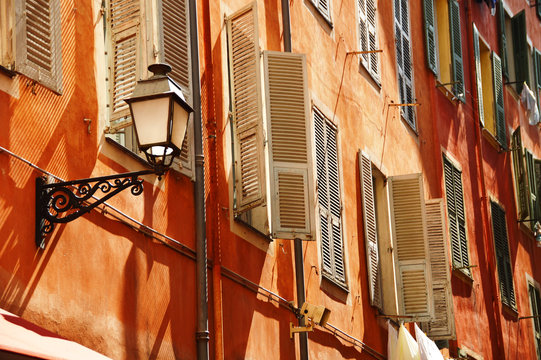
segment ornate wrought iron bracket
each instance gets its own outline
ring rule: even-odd
[[[136,196],[143,192],[143,180],[139,179],[139,176],[158,173],[154,170],[144,170],[142,171],[63,182],[47,184],[44,178],[40,177],[36,178],[36,203],[35,238],[36,246],[44,248],[46,235],[52,232],[56,223],[67,223],[87,213],[94,208],[126,189],[131,187],[131,193]],[[93,197],[98,191],[106,195],[96,201]]]

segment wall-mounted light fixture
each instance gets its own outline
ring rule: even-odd
[[[166,75],[172,68],[165,64],[154,64],[149,66],[149,70],[155,74],[148,79],[137,82],[131,97],[125,100],[129,105],[138,142],[140,151],[144,152],[148,162],[153,169],[135,172],[49,184],[41,177],[36,179],[36,197],[35,242],[38,247],[45,248],[45,237],[54,230],[54,223],[67,223],[81,216],[127,188],[131,188],[131,193],[136,196],[143,192],[142,180],[137,177],[149,174],[155,174],[161,177],[171,165],[174,157],[179,156],[186,131],[189,116],[193,109],[186,103],[180,87]],[[105,196],[95,201],[91,201],[96,191],[101,191]]]
[[[299,314],[299,318],[304,317],[307,322],[308,320],[308,326],[303,326],[297,327],[293,326],[293,323],[290,323],[290,338],[293,338],[293,334],[297,333],[313,331],[313,323],[319,324],[320,326],[324,327],[328,320],[331,311],[323,306],[319,305],[313,305],[306,302],[302,305]]]

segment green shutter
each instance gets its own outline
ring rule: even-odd
[[[506,127],[504,107],[503,82],[502,75],[502,69],[501,60],[498,55],[494,52],[492,52],[493,70],[493,83],[495,106],[495,114],[496,126],[497,138],[499,142],[503,148],[507,148],[507,142]]]
[[[466,99],[465,97],[464,78],[462,50],[461,38],[460,15],[460,10],[458,1],[454,0],[449,0],[449,11],[451,46],[453,73],[453,92],[458,99],[465,103]]]
[[[540,219],[541,217],[541,199],[538,198],[541,196],[541,160],[535,158],[533,162],[534,170],[535,181],[534,185],[536,193],[537,200],[536,203],[536,208],[534,209],[535,213],[535,219]],[[534,225],[533,223],[530,225]]]
[[[503,303],[513,308],[516,308],[516,303],[514,290],[512,269],[507,235],[505,213],[503,209],[496,202],[491,202],[493,233],[495,244],[495,249],[499,279],[501,299]]]
[[[519,220],[522,220],[528,217],[530,212],[530,207],[528,199],[529,193],[529,187],[527,183],[526,169],[524,164],[521,137],[520,127],[517,127],[513,134],[512,148],[513,150],[513,161],[515,176],[515,181],[517,193],[517,199],[519,211]]]
[[[502,0],[499,0],[498,3],[499,26],[500,40],[500,54],[501,58],[503,75],[509,80],[508,66],[507,51],[507,42],[505,26],[505,11]]]
[[[476,74],[476,81],[477,95],[478,105],[479,119],[483,127],[485,123],[484,120],[484,109],[483,96],[482,85],[481,62],[480,51],[479,38],[479,34],[478,30],[473,23],[473,37],[474,51],[474,55]]]
[[[515,73],[516,89],[519,94],[521,93],[524,81],[531,87],[529,83],[529,75],[528,52],[526,22],[525,11],[523,10],[512,18],[512,25],[513,47],[515,62]]]
[[[534,164],[534,158],[532,153],[527,149],[525,149],[525,153],[526,171],[528,180],[529,190],[530,215],[530,219],[538,219],[538,214],[537,207],[538,209],[537,191],[535,171]]]
[[[540,19],[541,19],[541,1],[537,0],[536,0],[537,4],[537,14]]]
[[[433,0],[423,0],[424,10],[425,39],[426,44],[427,63],[429,68],[433,73],[437,75],[437,60],[436,37],[435,23],[434,8],[434,4]]]
[[[541,53],[538,49],[534,49],[534,67],[535,83],[535,87],[534,87],[537,100],[538,110],[541,111]]]

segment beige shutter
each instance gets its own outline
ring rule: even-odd
[[[425,205],[421,174],[408,175],[391,177],[387,180],[389,185],[392,228],[392,236],[396,274],[397,278],[399,309],[401,315],[410,316],[417,321],[430,320],[433,316],[431,279],[427,239],[425,215]]]
[[[433,339],[448,339],[455,338],[455,329],[453,307],[450,277],[450,270],[448,249],[445,224],[444,203],[443,199],[435,199],[426,201],[426,213],[427,231],[431,269],[434,312],[434,319],[426,324],[425,328],[428,335]]]
[[[59,94],[62,90],[62,75],[61,44],[60,1],[56,0],[45,1],[41,0],[16,1],[16,58],[15,70]]]
[[[14,17],[15,13],[12,1],[2,1],[2,6],[0,6],[0,65],[10,70],[14,70],[14,51],[13,47],[14,43],[14,25],[15,21]]]
[[[236,212],[242,212],[265,203],[266,178],[265,173],[261,93],[260,57],[257,18],[257,9],[254,4],[234,14],[226,20],[228,36],[230,79],[232,92],[232,107],[235,141],[235,170],[237,205]]]
[[[485,123],[484,120],[484,106],[483,102],[482,79],[482,75],[481,71],[482,69],[481,65],[480,46],[479,32],[475,24],[473,24],[473,34],[474,54],[475,64],[476,78],[477,96],[479,119],[483,127]]]
[[[264,55],[266,110],[268,125],[267,129],[269,140],[269,165],[271,200],[271,232],[273,237],[287,239],[299,238],[304,239],[313,239],[311,214],[313,210],[312,198],[311,155],[311,129],[309,119],[306,66],[305,55],[270,51],[265,51]]]
[[[359,167],[361,171],[361,189],[364,225],[368,282],[371,305],[382,308],[381,289],[381,272],[379,258],[375,200],[373,190],[372,164],[368,156],[359,151]]]

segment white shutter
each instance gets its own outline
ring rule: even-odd
[[[387,180],[389,185],[392,228],[392,237],[397,278],[399,309],[401,315],[411,316],[417,321],[428,320],[433,317],[431,278],[425,218],[425,205],[421,174],[408,175],[391,177]]]
[[[446,235],[444,205],[443,199],[435,199],[426,201],[426,213],[427,231],[431,269],[434,310],[434,319],[426,324],[425,328],[428,335],[433,339],[450,339],[455,338],[455,328],[450,276],[450,270],[448,248]]]
[[[376,0],[358,0],[359,33],[360,51],[373,51],[377,50],[376,23]],[[361,54],[361,62],[369,72],[373,76],[375,80],[379,82],[379,76],[378,53],[367,53],[365,54]]]
[[[360,151],[359,154],[359,166],[361,173],[361,189],[364,225],[368,282],[371,305],[382,308],[381,289],[381,272],[379,260],[378,241],[377,233],[376,210],[373,189],[372,165],[369,157]]]
[[[266,178],[265,173],[263,125],[262,118],[260,60],[257,15],[256,8],[254,4],[234,14],[226,20],[228,35],[230,77],[232,93],[232,108],[235,142],[235,169],[237,205],[236,212],[242,212],[265,203]]]
[[[311,0],[311,1],[314,5],[325,18],[330,21],[330,0]]]
[[[60,15],[60,0],[45,1],[41,0],[16,1],[16,58],[15,70],[31,79],[60,94],[62,90],[61,32]]]
[[[312,228],[312,219],[313,205],[312,200],[311,155],[311,143],[306,72],[306,62],[305,55],[270,51],[264,51],[266,109],[268,126],[269,148],[269,165],[271,200],[271,233],[274,238],[292,239],[296,238],[307,239],[313,239]]]

